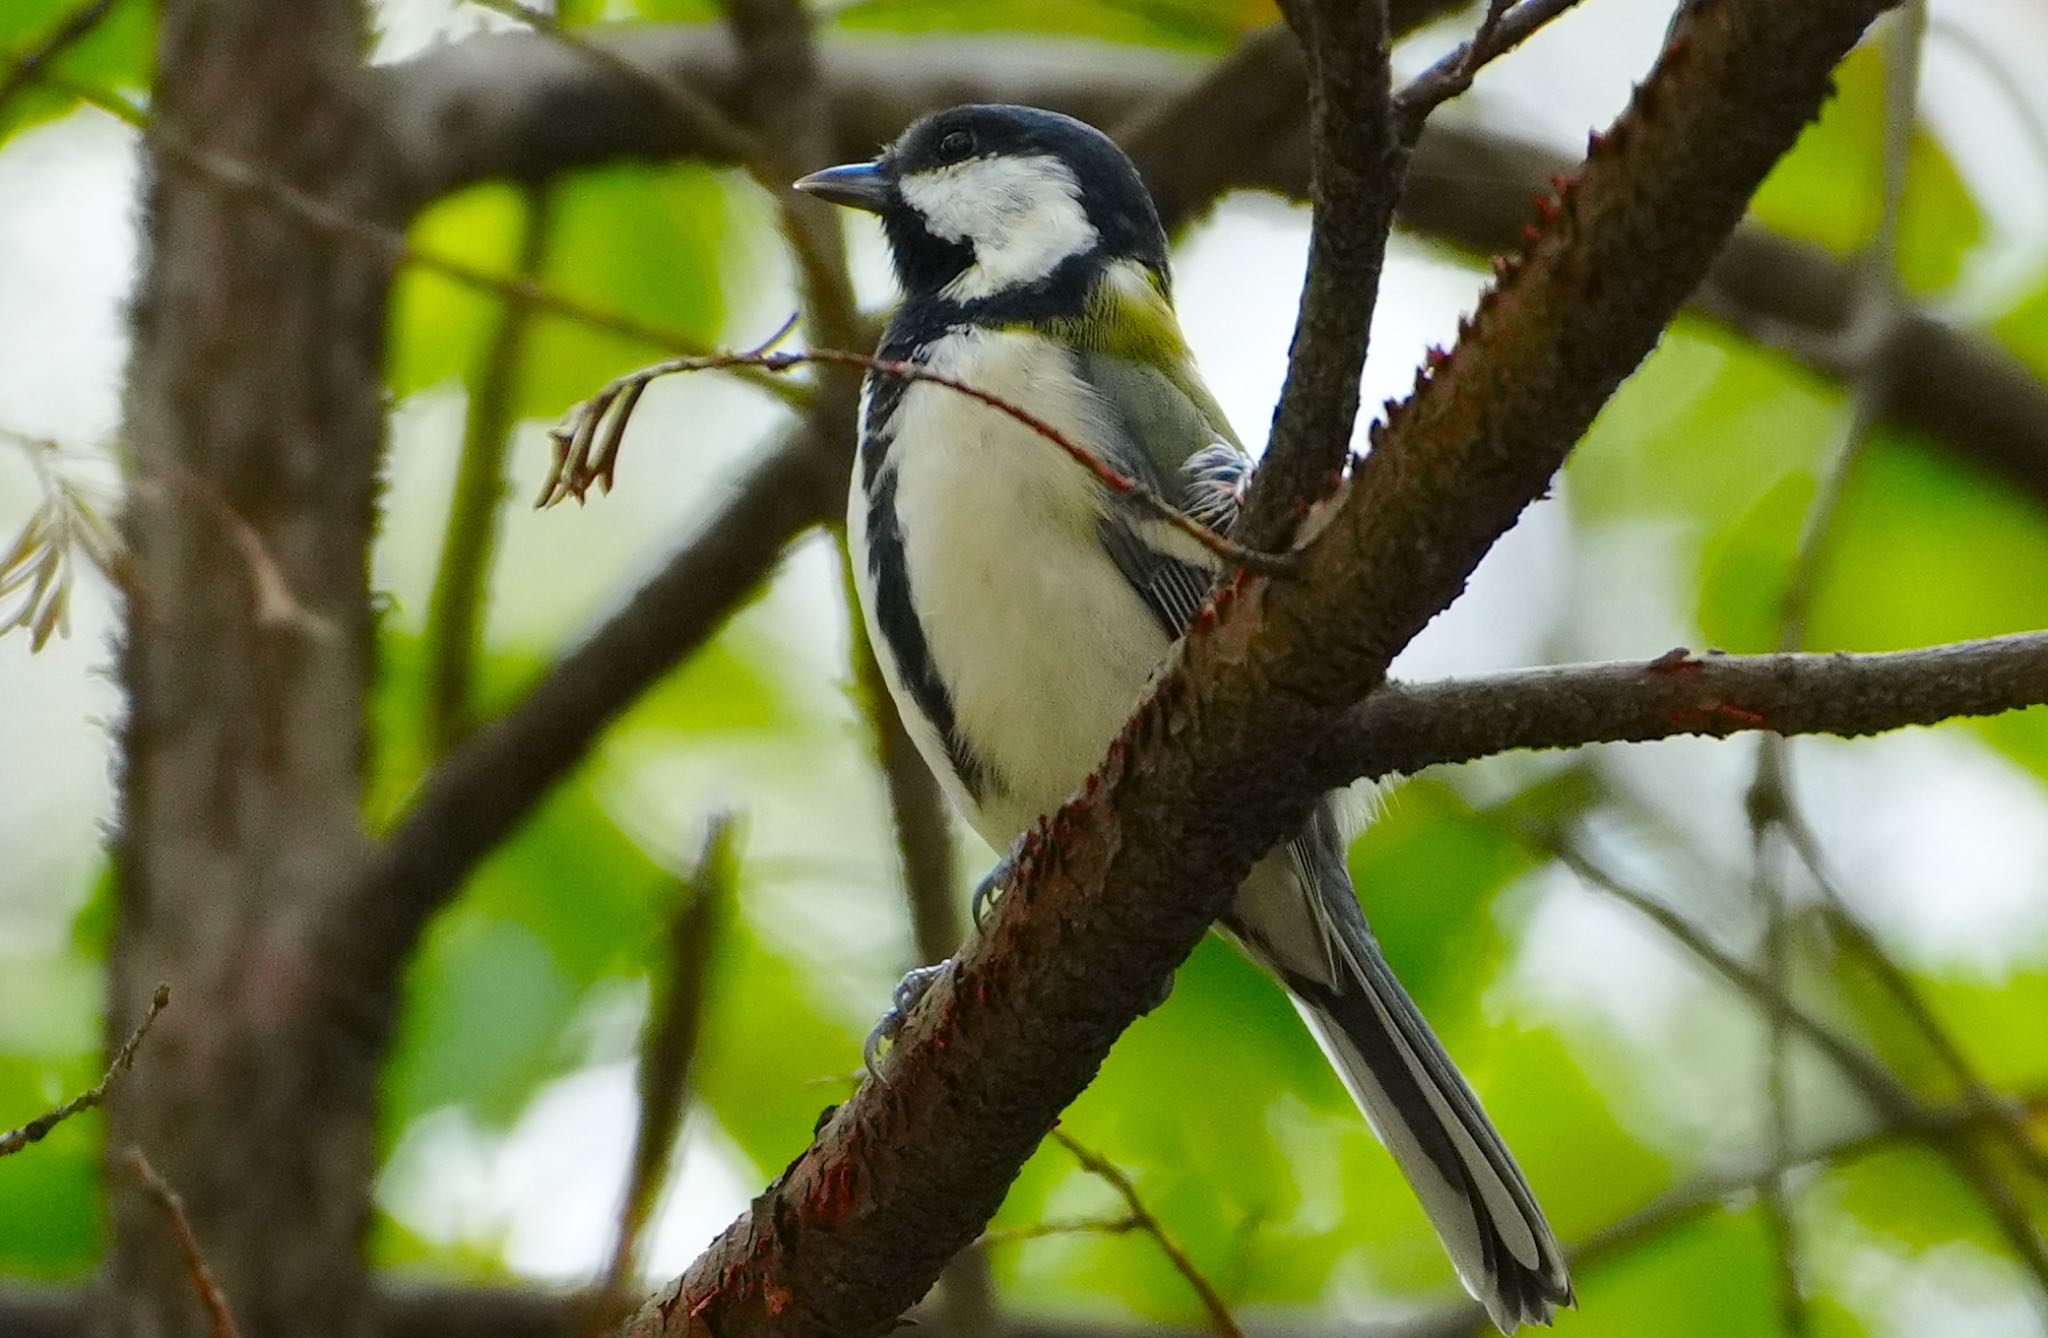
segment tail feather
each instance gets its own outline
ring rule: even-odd
[[[1290,989],[1303,1016],[1374,1130],[1414,1189],[1463,1283],[1504,1333],[1524,1323],[1549,1324],[1556,1308],[1573,1304],[1572,1289],[1562,1253],[1522,1174],[1473,1093],[1379,952],[1340,863],[1309,839],[1295,845],[1288,858],[1265,861],[1240,896],[1228,928]]]

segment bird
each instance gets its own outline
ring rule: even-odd
[[[1050,446],[1035,428],[954,388],[870,369],[864,383],[846,526],[862,615],[889,690],[918,749],[967,823],[999,853],[1085,782],[1208,597],[1219,567],[1211,551]],[[1015,105],[964,105],[923,117],[872,160],[827,168],[793,183],[814,198],[878,216],[901,295],[874,357],[954,379],[1024,410],[1216,531],[1228,531],[1254,466],[1199,374],[1174,312],[1167,239],[1139,172],[1109,136],[1068,115]],[[1575,1303],[1564,1256],[1523,1174],[1467,1084],[1383,957],[1349,879],[1338,802],[1326,798],[1300,833],[1255,866],[1217,928],[1281,983],[1420,1201],[1462,1283],[1504,1333]],[[912,973],[897,1002],[913,1002],[922,974]]]

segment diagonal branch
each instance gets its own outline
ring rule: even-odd
[[[362,893],[338,904],[329,932],[364,955],[374,974],[396,972],[426,923],[478,861],[506,837],[584,756],[602,731],[662,674],[717,632],[731,612],[772,570],[792,538],[837,512],[851,428],[843,439],[822,440],[799,428],[775,446],[736,483],[728,499],[637,593],[556,663],[508,714],[477,728],[431,772],[366,872]]]
[[[8,58],[12,68],[0,75],[0,111],[26,88],[35,83],[50,66],[66,52],[89,36],[111,12],[118,0],[88,0],[64,15],[34,47],[17,57]]]
[[[117,1052],[100,1081],[86,1091],[18,1128],[0,1134],[0,1157],[17,1153],[48,1136],[57,1126],[83,1111],[101,1106],[118,1078],[132,1068],[136,1052],[158,1016],[169,1003],[170,991],[168,985],[159,983],[143,1018]]]
[[[1221,594],[1084,792],[1018,845],[1015,874],[986,931],[924,997],[882,1070],[822,1124],[817,1140],[684,1275],[655,1295],[628,1326],[630,1335],[867,1335],[885,1332],[990,1217],[1019,1167],[1169,973],[1196,945],[1254,861],[1298,826],[1333,777],[1298,764],[1340,715],[1380,681],[1393,654],[1454,595],[1492,543],[1540,493],[1613,387],[1641,360],[1702,274],[1757,184],[1820,106],[1831,69],[1880,10],[1878,0],[1718,0],[1692,7],[1674,44],[1503,289],[1482,307],[1461,347],[1390,426],[1305,558],[1300,580],[1242,574]]]

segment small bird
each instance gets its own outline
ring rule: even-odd
[[[1069,797],[1103,757],[1155,673],[1207,598],[1217,564],[1205,547],[1110,490],[1018,420],[942,385],[869,374],[847,523],[865,622],[895,701],[922,754],[970,825],[998,851]],[[828,168],[794,183],[814,197],[879,215],[904,297],[877,350],[1020,406],[1216,530],[1228,529],[1252,464],[1197,371],[1172,307],[1166,237],[1137,170],[1109,137],[1068,116],[1017,106],[966,105],[923,118],[873,161]],[[1504,1333],[1573,1302],[1561,1251],[1520,1171],[1482,1108],[1382,956],[1350,884],[1335,807],[1326,801],[1302,833],[1255,867],[1219,928],[1283,984],[1428,1213],[1462,1282]]]

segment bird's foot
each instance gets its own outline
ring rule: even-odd
[[[870,1075],[882,1079],[877,1067],[883,1045],[894,1040],[906,1024],[910,1014],[936,981],[954,964],[951,958],[936,964],[913,969],[900,980],[894,991],[891,1004],[868,1035],[863,1048],[864,1063]]]
[[[1011,879],[1015,871],[1014,861],[1005,854],[977,885],[972,895],[970,906],[972,922],[977,930],[982,926],[990,906],[997,895]]]

